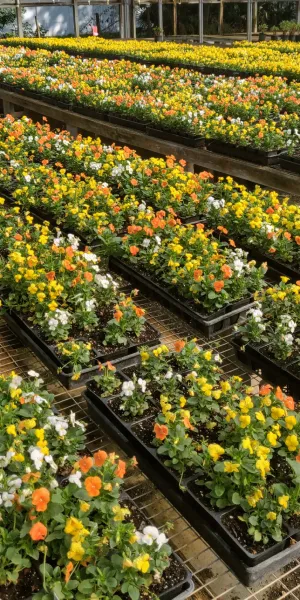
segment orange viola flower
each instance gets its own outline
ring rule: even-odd
[[[288,240],[292,239],[291,238],[291,234],[288,232],[284,232],[284,237]]]
[[[136,256],[140,250],[139,249],[137,246],[133,245],[134,246],[130,246],[129,250],[132,256]]]
[[[276,249],[273,247],[272,246],[269,250],[269,253],[273,253],[272,254],[276,252]]]
[[[17,233],[16,235],[15,233],[14,239],[18,241],[21,241],[23,239],[22,235]]]
[[[217,229],[226,235],[228,234],[228,230],[224,227],[222,226],[218,226]]]
[[[273,388],[270,384],[266,384],[262,386],[261,387],[259,391],[259,395],[264,396],[269,395]]]
[[[51,272],[46,273],[46,277],[48,281],[53,281],[55,278],[55,272],[53,271],[49,271]]]
[[[105,364],[105,365],[109,371],[116,371],[116,367],[114,367],[110,361],[107,361]]]
[[[123,478],[126,472],[126,464],[123,460],[119,460],[118,463],[117,468],[115,471],[115,476],[118,477]]]
[[[267,214],[273,214],[274,213],[274,209],[272,207],[268,207],[268,209],[266,211]]]
[[[133,177],[130,181],[130,182],[133,186],[137,186],[138,184],[138,180],[134,178]]]
[[[179,353],[179,351],[180,353],[185,346],[186,344],[186,342],[182,340],[179,340],[175,342],[174,347],[175,352]]]
[[[201,278],[203,274],[203,271],[201,269],[197,269],[195,270],[194,271],[193,276],[195,281],[200,281]]]
[[[75,266],[70,263],[70,261],[65,259],[65,260],[62,261],[62,264],[66,270],[70,271],[74,271],[75,270]]]
[[[295,462],[300,462],[300,454],[297,455],[295,460],[297,461]]]
[[[118,322],[119,322],[123,315],[123,312],[119,310],[116,310],[113,316],[114,316],[115,320]]]
[[[232,275],[232,270],[229,265],[223,264],[225,265],[222,265],[221,269],[223,273],[224,279],[227,279],[231,277]]]
[[[50,493],[47,488],[43,487],[42,487],[35,490],[32,495],[32,504],[34,505],[37,512],[43,512],[48,509],[47,508],[48,504],[50,500]]]
[[[194,430],[194,428],[190,422],[189,418],[186,416],[184,416],[183,421],[184,426],[188,429],[193,430]]]
[[[71,574],[73,570],[74,566],[72,562],[69,562],[66,567],[65,576],[65,582],[68,583],[70,579]]]
[[[26,483],[30,482],[30,480],[37,481],[40,477],[40,473],[38,472],[29,472],[31,473],[27,473],[22,476],[22,480],[25,484]]]
[[[287,409],[292,410],[296,409],[295,408],[295,403],[293,398],[294,397],[288,396],[283,399],[283,402]]]
[[[145,310],[139,307],[135,306],[133,307],[135,312],[137,316],[138,317],[140,318],[141,317],[145,314]]]
[[[277,399],[282,401],[284,400],[284,396],[282,391],[280,387],[278,386],[276,389],[275,396]]]
[[[93,276],[92,273],[91,273],[87,271],[88,272],[84,272],[84,278],[87,280],[85,281],[91,282],[93,280]]]
[[[72,247],[73,246],[68,246],[65,250],[65,252],[68,258],[73,258],[73,257],[75,253]]]
[[[214,289],[216,292],[220,292],[224,287],[224,281],[222,280],[218,280],[220,281],[215,281],[215,283],[213,285]]]
[[[229,245],[232,247],[236,247],[236,245],[234,241],[235,240],[229,239]]]
[[[300,236],[295,236],[295,240],[298,246],[299,244],[300,246]]]
[[[102,485],[102,483],[101,479],[97,476],[91,477],[91,476],[86,478],[84,485],[87,492],[90,497],[95,497],[99,496]]]
[[[94,460],[95,466],[100,467],[104,464],[108,456],[108,455],[105,451],[99,450],[98,452],[94,453],[93,458],[94,456]]]
[[[157,423],[155,423],[154,427],[154,431],[156,438],[162,441],[167,437],[168,433],[168,427],[165,425],[161,425]]]
[[[92,458],[93,457],[85,456],[78,461],[79,467],[82,472],[83,473],[87,473],[92,467],[94,463],[94,462]]]
[[[40,541],[45,539],[47,535],[48,531],[46,527],[43,523],[39,522],[36,522],[32,527],[29,532],[30,538],[34,541]]]

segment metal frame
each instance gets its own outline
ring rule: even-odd
[[[22,16],[22,8],[27,7],[47,7],[67,6],[73,8],[73,17],[75,37],[80,37],[79,29],[78,8],[79,5],[85,6],[106,4],[106,0],[37,0],[31,3],[26,0],[0,0],[0,8],[16,8],[18,33],[19,37],[23,37]],[[257,8],[258,2],[263,2],[266,0],[183,0],[183,3],[193,4],[198,2],[199,6],[198,16],[199,28],[198,38],[199,44],[203,44],[204,39],[203,24],[203,3],[216,3],[220,5],[220,28],[223,21],[224,4],[233,2],[242,3],[247,2],[247,40],[252,42],[253,22],[253,13],[257,15]],[[120,35],[121,39],[136,39],[136,15],[135,0],[110,0],[110,3],[120,5]],[[141,0],[141,4],[151,3],[158,5],[158,21],[159,27],[163,32],[163,4],[176,4],[177,0]],[[297,0],[297,22],[300,23],[300,0]],[[269,0],[272,2],[294,2],[294,0]],[[163,41],[163,34],[159,34],[159,40]],[[254,34],[257,29],[254,22]],[[177,13],[176,15],[176,24],[177,22]]]

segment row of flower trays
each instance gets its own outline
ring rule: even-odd
[[[256,303],[246,314],[245,321],[237,326],[237,334],[232,341],[238,360],[246,364],[255,372],[259,373],[264,380],[282,386],[290,394],[299,400],[300,394],[300,363],[299,356],[300,334],[300,280],[292,284],[288,278],[282,275],[280,283],[269,287],[256,295]]]
[[[28,371],[28,380],[24,380],[14,372],[0,380],[1,400],[1,522],[0,597],[4,599],[24,600],[30,596],[33,600],[87,600],[94,597],[116,598],[120,594],[129,600],[158,597],[162,600],[183,599],[193,591],[191,576],[179,558],[171,550],[165,533],[152,525],[147,517],[122,489],[125,473],[137,465],[135,459],[126,463],[115,454],[99,450],[92,455],[86,448],[85,425],[76,420],[75,414],[61,415],[52,406],[54,397],[41,387],[43,382],[35,371]]]
[[[300,448],[298,438],[300,423],[292,397],[285,397],[280,388],[275,389],[265,384],[256,395],[238,376],[225,380],[220,367],[220,357],[202,349],[193,341],[177,341],[173,352],[163,345],[153,350],[145,348],[115,369],[110,363],[104,364],[99,375],[88,384],[85,394],[90,414],[95,421],[104,424],[123,448],[132,447],[143,468],[165,494],[234,571],[241,581],[246,585],[286,564],[300,554],[300,539],[299,504]]]

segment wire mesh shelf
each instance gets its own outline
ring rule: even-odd
[[[195,586],[193,597],[198,600],[282,600],[286,598],[300,600],[300,560],[294,560],[291,564],[259,581],[251,588],[245,587],[201,537],[139,469],[133,469],[127,472],[124,486],[128,493],[159,528],[163,528],[166,522],[173,523],[169,536],[171,545],[180,556],[193,575]],[[29,368],[38,371],[49,391],[55,395],[55,404],[58,410],[68,413],[72,411],[76,413],[76,418],[83,420],[87,426],[88,448],[93,452],[99,449],[116,452],[121,456],[125,455],[110,438],[89,417],[82,394],[83,388],[72,390],[66,390],[28,348],[24,347],[7,326],[3,319],[0,319],[0,373],[7,374],[14,370],[25,378]],[[259,376],[248,371],[236,362],[234,351],[230,343],[232,332],[218,335],[212,340],[208,341],[195,329],[158,303],[140,295],[138,304],[146,309],[148,319],[161,333],[162,341],[171,348],[176,340],[188,337],[197,337],[200,344],[207,348],[219,353],[223,361],[222,367],[228,376],[240,375],[247,384],[257,388],[260,382]]]

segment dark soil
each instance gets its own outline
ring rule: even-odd
[[[279,454],[274,454],[271,460],[271,471],[275,474],[276,478],[276,482],[281,482],[288,485],[291,478],[293,476],[293,472],[291,468],[288,464],[285,458],[278,455]]]
[[[34,593],[41,589],[41,581],[39,576],[35,569],[31,568],[32,569],[24,569],[21,573],[19,577],[18,583],[15,585],[12,584],[8,586],[0,586],[0,600],[27,600]]]
[[[133,426],[132,429],[133,433],[147,446],[153,448],[153,443],[152,443],[155,437],[153,430],[154,423],[154,419],[150,419],[144,420],[141,422]]]
[[[300,532],[300,514],[295,514],[289,519],[288,524],[292,529],[299,530],[299,534]]]
[[[213,507],[210,502],[210,500],[207,496],[208,492],[209,494],[209,489],[205,487],[198,484],[197,485],[197,480],[187,485],[189,491],[194,494],[199,501],[206,506],[209,510],[217,512],[220,512],[221,509],[218,509],[218,507]]]
[[[244,548],[250,553],[254,555],[258,554],[271,547],[276,545],[278,542],[270,540],[268,544],[258,543],[254,542],[253,538],[247,533],[247,525],[238,519],[239,513],[235,511],[235,512],[228,513],[222,517],[222,523]]]
[[[286,370],[290,373],[294,375],[300,379],[300,362],[298,361],[297,361],[293,363],[288,365],[288,367],[286,367]]]
[[[158,411],[152,406],[154,405],[149,405],[148,409],[145,410],[142,415],[135,415],[137,416],[129,415],[125,415],[123,410],[119,407],[122,402],[122,399],[118,398],[109,401],[108,404],[112,411],[120,418],[125,422],[133,422],[138,421],[143,418],[150,417],[154,417]]]

